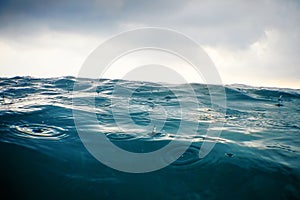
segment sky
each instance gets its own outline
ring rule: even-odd
[[[95,48],[108,39],[121,32],[144,27],[159,27],[175,30],[188,36],[201,45],[214,63],[224,84],[231,84],[236,83],[257,86],[300,88],[300,61],[299,57],[300,47],[300,1],[294,0],[228,0],[224,1],[212,0],[163,0],[141,1],[115,0],[69,1],[65,0],[57,1],[47,0],[43,1],[37,0],[0,0],[0,77],[25,76],[45,77],[76,76],[85,60]]]

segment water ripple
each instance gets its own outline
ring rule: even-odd
[[[23,137],[28,138],[39,139],[58,140],[67,137],[66,131],[67,130],[62,128],[54,126],[48,126],[44,124],[32,124],[28,125],[18,125],[9,127],[12,129],[15,129],[17,135]]]
[[[199,152],[200,148],[194,145],[191,145],[176,161],[171,164],[172,167],[183,169],[187,169],[192,167],[200,162],[199,156]],[[186,148],[183,146],[179,146],[175,148],[168,152],[169,155],[168,156],[172,157],[172,155],[176,155],[176,152],[181,151],[182,151],[182,148]]]
[[[137,139],[136,135],[125,133],[109,133],[105,135],[112,141],[127,141]]]

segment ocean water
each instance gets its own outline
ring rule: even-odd
[[[189,111],[199,113],[199,118],[193,119],[197,124],[197,130],[195,134],[180,137],[176,137],[176,131],[180,123],[178,116],[179,100],[189,101],[186,85],[160,85],[151,83],[120,80],[95,80],[83,79],[77,80],[73,77],[39,79],[28,77],[0,78],[0,110],[1,198],[6,199],[300,199],[300,90],[271,88],[258,88],[242,85],[225,86],[227,103],[225,116],[219,114],[219,110],[212,107],[208,90],[206,85],[192,84],[200,109]],[[76,129],[73,113],[74,109],[83,113],[95,113],[101,129],[89,128],[85,130],[104,134],[113,143],[123,149],[140,153],[153,151],[163,147],[173,140],[192,143],[182,156],[164,168],[149,173],[127,173],[113,169],[100,162],[85,148],[84,143],[94,142],[88,140],[82,141]],[[115,102],[121,101],[123,97],[112,92],[118,84],[132,92],[129,115],[122,109],[117,110],[118,122],[126,124],[129,117],[139,126],[138,130],[129,126],[120,131],[111,112]],[[149,123],[154,120],[159,123],[163,119],[161,114],[150,114],[157,108],[168,107],[169,116],[161,130],[149,129]],[[224,122],[220,137],[204,137],[209,125],[218,121]],[[199,152],[204,141],[216,144],[208,155],[200,159]],[[83,101],[74,104],[76,97]],[[73,89],[74,83],[81,87]],[[171,91],[176,91],[176,97]],[[94,98],[94,103],[88,101]]]

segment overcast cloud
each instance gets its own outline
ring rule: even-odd
[[[169,28],[179,31],[189,36],[203,46],[217,66],[224,83],[241,83],[253,85],[257,85],[300,88],[300,62],[299,58],[300,46],[300,1],[265,0],[242,1],[238,0],[218,1],[205,0],[201,1],[181,1],[177,0],[161,1],[125,1],[121,0],[111,1],[100,1],[96,0],[90,1],[57,1],[21,0],[7,1],[0,1],[0,76],[30,75],[37,76],[50,76],[75,75],[88,54],[106,39],[120,32],[140,27],[151,26]]]

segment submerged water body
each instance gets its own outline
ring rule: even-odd
[[[176,131],[180,123],[180,101],[191,101],[185,85],[162,85],[150,83],[119,80],[102,80],[76,79],[72,77],[45,79],[37,79],[29,77],[0,78],[0,113],[1,195],[8,199],[300,199],[300,90],[271,88],[258,88],[241,85],[224,86],[227,98],[226,115],[220,115],[220,110],[212,108],[209,92],[206,85],[192,84],[197,99],[198,109],[188,111],[200,114],[197,119],[192,119],[193,123],[197,123],[197,133],[176,137]],[[94,142],[88,140],[82,141],[75,126],[73,113],[74,109],[84,114],[95,113],[99,126],[96,131],[93,125],[85,130],[104,134],[115,145],[127,151],[141,153],[149,152],[162,148],[175,139],[182,143],[189,142],[192,143],[182,156],[166,167],[149,173],[128,173],[115,170],[100,162],[85,148],[84,144]],[[114,102],[122,101],[122,95],[114,94],[114,88],[117,84],[131,92],[130,107],[125,109],[117,109],[117,115],[113,115]],[[210,124],[222,120],[223,126],[218,128],[223,131],[219,137],[206,137],[206,132]],[[203,158],[199,158],[199,152],[204,141],[216,144],[211,152]],[[137,126],[125,126],[121,131],[116,122],[116,116],[120,124],[126,124],[129,117]],[[149,126],[154,120],[157,124],[163,120],[164,125],[160,128]],[[79,86],[76,90],[72,89],[76,82]],[[176,96],[170,91],[176,91]],[[78,100],[74,105],[74,99]]]

